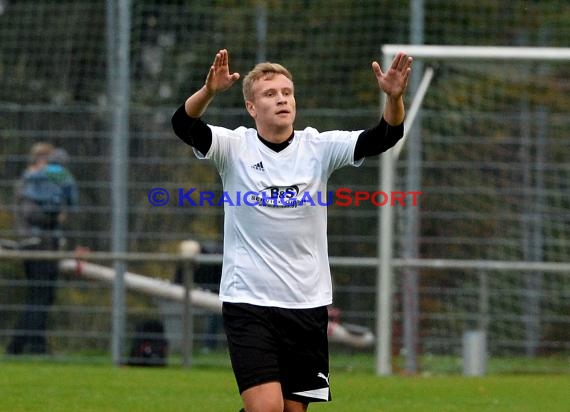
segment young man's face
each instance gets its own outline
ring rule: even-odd
[[[268,75],[254,82],[253,87],[253,99],[246,101],[246,108],[255,121],[259,132],[263,135],[263,133],[277,133],[289,130],[291,133],[296,113],[296,104],[294,96],[294,86],[292,81],[282,74],[274,74]]]

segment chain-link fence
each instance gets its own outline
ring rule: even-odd
[[[193,190],[221,194],[220,178],[211,164],[196,160],[191,150],[172,134],[170,116],[189,94],[201,86],[216,50],[229,48],[231,68],[243,75],[259,60],[281,61],[293,72],[298,109],[297,129],[310,124],[318,129],[360,129],[372,126],[378,121],[380,96],[369,63],[380,58],[383,43],[412,43],[499,46],[566,46],[570,33],[570,10],[565,1],[518,2],[382,1],[131,1],[0,1],[0,169],[0,238],[19,241],[14,225],[14,186],[27,165],[32,144],[46,140],[70,154],[67,166],[76,178],[81,199],[64,224],[67,251],[80,246],[96,251],[111,251],[116,241],[116,165],[122,162],[127,181],[123,220],[126,251],[141,253],[178,253],[180,242],[193,238],[212,251],[219,251],[222,240],[222,207],[179,205],[175,196]],[[397,205],[399,224],[394,256],[459,259],[568,262],[568,144],[568,64],[491,65],[460,62],[434,65],[436,74],[415,132],[423,144],[410,162],[407,146],[398,165],[398,189],[423,191],[415,218]],[[490,297],[502,303],[492,328],[491,355],[536,356],[568,353],[568,274],[534,275],[504,272],[499,275],[429,269],[420,272],[418,355],[457,356],[463,331],[484,284]],[[108,285],[61,273],[57,284],[54,304],[40,308],[49,312],[48,335],[54,353],[66,357],[107,356],[112,328],[112,292]],[[332,256],[376,257],[378,248],[378,208],[368,201],[357,207],[329,206],[329,251]],[[375,324],[376,267],[334,266],[335,301],[343,321],[373,329]],[[0,342],[6,345],[17,328],[18,315],[25,309],[27,282],[21,260],[0,260]],[[116,135],[118,77],[115,55],[120,52],[119,23],[128,28],[128,103],[126,135]],[[147,319],[165,319],[176,310],[135,292],[127,292],[127,340]],[[237,86],[215,100],[205,120],[230,127],[253,124],[243,108],[241,92]],[[378,190],[379,160],[370,158],[361,169],[342,169],[333,176],[328,190],[346,188],[371,192]],[[127,262],[131,272],[173,281],[177,270],[175,262],[149,261]],[[222,331],[207,332],[205,313],[197,312],[196,349],[213,336],[223,352]],[[542,310],[524,313],[525,298],[533,288],[540,291]],[[168,204],[159,208],[149,203],[149,191],[163,188],[172,196]],[[393,353],[402,353],[401,303],[397,303]],[[128,21],[120,21],[119,4],[130,4]],[[122,138],[128,155],[117,159],[116,142]],[[416,234],[410,238],[409,219],[419,219]],[[410,181],[414,166],[421,170],[420,180]],[[357,356],[342,346],[334,350]],[[422,65],[418,63],[414,76],[421,76]],[[415,82],[406,101],[411,101]]]

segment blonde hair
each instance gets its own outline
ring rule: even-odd
[[[291,73],[283,66],[281,64],[268,62],[264,62],[256,65],[245,77],[243,81],[242,87],[244,99],[246,101],[253,101],[253,84],[258,80],[265,77],[271,79],[276,74],[282,74],[290,80],[293,81]]]
[[[54,146],[49,143],[41,142],[33,145],[30,150],[29,159],[29,164],[35,164],[41,160],[47,160],[54,150]]]

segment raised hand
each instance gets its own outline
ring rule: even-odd
[[[235,72],[230,74],[229,67],[229,62],[228,51],[225,49],[221,49],[216,55],[212,65],[209,70],[205,83],[206,87],[211,94],[226,90],[232,86],[240,77],[239,73]]]
[[[413,59],[405,54],[404,52],[399,52],[395,57],[389,69],[385,72],[382,71],[378,62],[374,61],[372,64],[372,68],[376,76],[379,87],[383,91],[389,96],[393,98],[398,98],[402,96],[407,86],[409,76],[411,72],[411,67]]]

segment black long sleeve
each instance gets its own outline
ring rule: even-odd
[[[390,126],[383,117],[378,125],[362,132],[359,136],[355,147],[354,156],[354,160],[357,161],[363,158],[377,155],[391,148],[402,138],[404,130],[403,123],[397,126]]]
[[[202,154],[207,154],[212,144],[212,133],[210,128],[200,119],[188,117],[183,104],[173,115],[171,121],[174,132],[182,141],[198,150]]]

